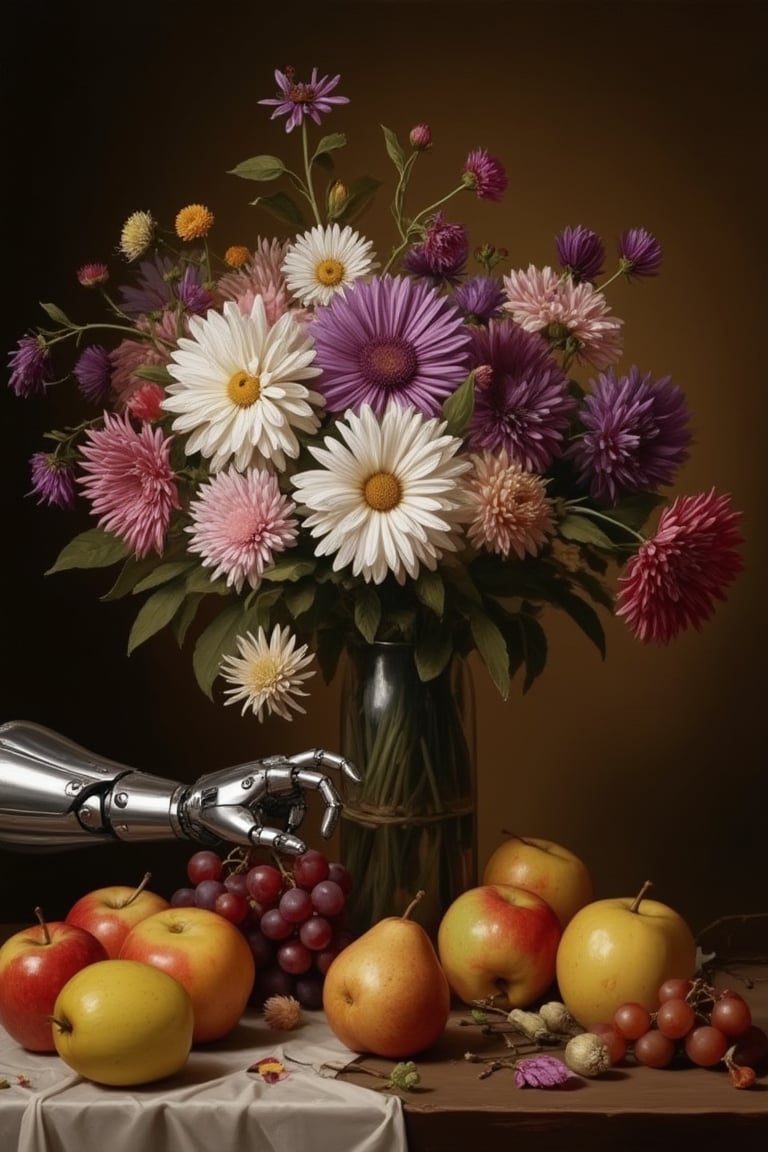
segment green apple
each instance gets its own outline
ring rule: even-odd
[[[51,1023],[56,1052],[66,1064],[86,1079],[109,1086],[133,1086],[160,1080],[176,1073],[186,1064],[192,1045],[194,1014],[191,998],[184,987],[171,976],[152,966],[136,961],[110,958],[90,964],[73,975],[62,988],[55,1001]]]
[[[564,930],[557,952],[556,975],[561,998],[575,1019],[584,1026],[596,1022],[609,1022],[618,1007],[629,1002],[641,1003],[650,1012],[657,1010],[659,986],[669,978],[693,978],[696,964],[696,943],[690,928],[682,916],[666,904],[646,898],[647,882],[636,897],[618,897],[593,901],[576,913]]]

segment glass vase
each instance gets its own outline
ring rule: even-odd
[[[462,892],[476,883],[476,794],[474,689],[467,661],[455,655],[442,674],[428,681],[420,681],[411,644],[382,642],[348,649],[341,699],[341,750],[364,773],[361,785],[345,782],[340,837],[341,858],[352,874],[355,885],[348,902],[348,925],[358,935],[386,916],[402,915],[419,890],[424,893],[410,915],[435,939],[440,921],[449,904]]]

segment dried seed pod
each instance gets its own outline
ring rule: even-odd
[[[584,1031],[571,1014],[564,1003],[557,1001],[549,1001],[541,1006],[538,1012],[549,1031],[563,1035],[576,1035]]]
[[[539,1013],[515,1008],[507,1014],[507,1021],[530,1040],[540,1045],[551,1044],[557,1044],[561,1043],[561,1037],[550,1031]]]
[[[295,1028],[301,1023],[302,1017],[301,1005],[298,1000],[291,996],[279,995],[273,995],[264,1002],[263,1013],[265,1021],[270,1028],[281,1030],[290,1030]]]
[[[595,1033],[583,1032],[569,1039],[565,1049],[564,1059],[567,1066],[574,1072],[586,1078],[596,1077],[608,1070],[611,1065],[610,1054],[607,1044]]]

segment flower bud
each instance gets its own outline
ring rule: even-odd
[[[418,124],[411,129],[409,136],[409,141],[413,149],[417,151],[425,151],[431,147],[432,137],[431,128],[426,124]]]

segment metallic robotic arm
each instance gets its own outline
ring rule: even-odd
[[[210,845],[224,840],[247,847],[264,847],[293,854],[305,852],[305,843],[294,834],[306,812],[305,789],[318,790],[326,806],[320,830],[324,838],[331,836],[341,812],[341,800],[334,783],[321,769],[332,766],[353,782],[361,780],[355,765],[337,755],[316,749],[286,757],[274,756],[211,772],[189,785],[142,772],[92,753],[58,733],[30,722],[13,721],[0,725],[0,847],[47,851],[111,841],[155,841],[182,838]],[[283,820],[284,827],[272,827],[269,821]]]

